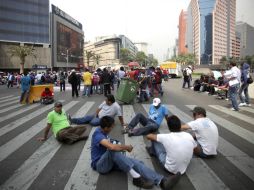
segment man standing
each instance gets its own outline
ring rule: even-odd
[[[78,141],[83,140],[87,140],[88,136],[81,135],[86,131],[86,127],[84,126],[75,127],[71,127],[68,120],[65,112],[62,108],[62,103],[60,102],[56,102],[54,106],[54,110],[49,113],[47,117],[47,125],[44,132],[44,136],[40,138],[37,139],[40,141],[44,141],[48,138],[48,134],[51,127],[53,132],[53,133],[56,139],[60,142],[68,144],[72,144]]]
[[[184,79],[183,83],[182,88],[185,88],[186,82],[188,84],[188,88],[190,88],[190,84],[192,71],[191,66],[189,66],[183,70],[183,79]]]
[[[147,137],[150,140],[152,140],[152,147],[146,147],[150,155],[155,155],[159,161],[160,164],[168,171],[175,174],[178,172],[184,174],[188,166],[193,155],[193,150],[197,145],[193,138],[189,133],[185,132],[181,132],[181,121],[177,116],[173,115],[168,118],[167,123],[170,133],[166,134],[148,134]]]
[[[111,94],[111,86],[110,88],[111,81],[111,77],[107,69],[105,68],[104,67],[101,77],[101,79],[104,85],[103,87],[104,89],[104,95],[106,98],[108,94]]]
[[[251,106],[249,99],[248,89],[249,85],[247,81],[248,81],[248,78],[250,78],[250,68],[249,64],[245,63],[243,63],[241,67],[241,81],[242,83],[239,91],[239,95],[241,103],[240,102],[239,106]],[[242,94],[242,93],[244,92],[244,98]]]
[[[117,88],[119,88],[120,83],[121,79],[125,77],[126,75],[125,70],[124,72],[124,67],[121,66],[119,71],[117,73],[117,80],[118,78],[117,83]]]
[[[194,150],[194,154],[202,158],[208,158],[217,155],[218,139],[218,129],[215,123],[208,118],[206,116],[206,112],[204,108],[200,107],[195,107],[192,111],[193,113],[194,121],[189,122],[186,124],[181,126],[181,129],[184,130],[192,129],[194,133],[194,139],[196,139],[198,145]]]
[[[159,98],[155,98],[154,97],[153,102],[150,106],[148,116],[148,118],[146,117],[141,113],[136,114],[135,116],[128,125],[123,131],[123,133],[128,133],[128,136],[135,136],[146,135],[150,133],[155,132],[160,126],[162,122],[162,121],[164,117],[167,121],[168,115],[169,113],[167,108],[163,105],[161,105],[161,101]],[[137,129],[133,129],[138,125],[136,124],[141,123],[144,127],[139,128]]]
[[[84,89],[83,96],[88,96],[88,97],[90,96],[92,81],[92,74],[88,71],[90,70],[86,68],[84,73],[83,75],[84,85]]]
[[[106,174],[115,169],[121,170],[125,173],[129,173],[133,178],[133,184],[138,187],[146,189],[151,189],[154,185],[158,185],[164,190],[168,190],[172,188],[176,184],[180,178],[180,172],[171,177],[167,178],[156,172],[144,165],[141,161],[125,156],[121,151],[126,151],[131,152],[133,148],[131,145],[121,145],[120,143],[114,144],[111,141],[108,135],[114,127],[114,118],[107,116],[101,118],[100,122],[100,126],[95,131],[92,136],[91,149],[91,161],[92,159],[91,167],[95,170],[101,174]]]
[[[78,86],[78,80],[79,80],[77,75],[75,71],[76,70],[72,70],[72,71],[69,77],[68,78],[68,82],[71,84],[72,88],[72,96],[73,98],[75,94],[77,98],[78,97],[79,97],[77,86]]]
[[[26,103],[29,103],[29,92],[31,83],[31,79],[30,76],[27,76],[27,72],[25,70],[24,74],[25,75],[21,77],[21,92],[20,103],[22,103],[24,98],[25,96],[26,98]]]
[[[60,92],[65,91],[65,80],[66,78],[62,70],[59,77],[60,79],[60,91],[62,91]]]

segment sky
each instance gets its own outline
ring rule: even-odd
[[[95,37],[100,36],[112,35],[114,34],[118,35],[122,34],[128,37],[132,42],[148,42],[148,53],[153,53],[155,57],[160,61],[164,60],[167,53],[168,47],[171,51],[175,43],[175,40],[178,36],[178,29],[179,15],[182,9],[186,10],[191,0],[50,0],[50,3],[58,7],[80,22],[82,23],[85,37],[85,41],[94,41]],[[236,17],[237,21],[241,20],[246,22],[253,26],[254,26],[254,15],[253,10],[254,4],[254,0],[237,0]]]

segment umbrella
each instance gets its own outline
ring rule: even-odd
[[[217,81],[219,77],[223,77],[222,76],[221,72],[217,71],[212,71],[214,75],[214,77]]]
[[[137,62],[129,62],[128,65],[130,67],[140,67],[139,63]]]

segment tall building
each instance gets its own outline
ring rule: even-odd
[[[243,57],[247,56],[247,55],[251,56],[254,55],[254,27],[246,23],[242,22],[237,22],[236,25],[236,30],[240,35],[240,56]]]
[[[187,10],[192,13],[187,13],[188,17],[191,15],[191,19],[186,19],[192,22],[192,32],[188,31],[188,34],[192,34],[192,42],[190,41],[191,35],[186,35],[188,36],[187,43],[187,47],[190,45],[193,49],[193,53],[195,54],[199,64],[220,64],[220,59],[224,56],[231,57],[233,54],[233,43],[236,39],[235,32],[235,26],[236,4],[236,0],[191,0],[190,7],[192,8]],[[187,24],[189,30],[190,23]]]
[[[236,37],[234,41],[233,39],[232,48],[232,57],[234,57],[238,59],[240,58],[241,41],[241,34],[238,32],[236,32]]]
[[[178,44],[178,53],[181,54],[186,54],[187,52],[186,39],[187,23],[187,11],[184,11],[182,10],[179,17],[179,24],[178,26],[179,30],[178,41],[179,39]]]
[[[32,57],[28,56],[26,59],[25,68],[31,69],[33,65],[43,65],[46,67],[50,67],[50,50],[49,45],[50,41],[49,22],[49,0],[40,1],[38,0],[21,1],[13,0],[0,0],[0,69],[13,69],[18,70],[20,61],[18,57],[11,57],[8,52],[10,46],[15,45],[29,45],[34,47],[36,51],[36,59]]]
[[[134,43],[138,50],[138,51],[142,51],[143,52],[147,55],[148,55],[148,43],[144,42],[136,42]]]

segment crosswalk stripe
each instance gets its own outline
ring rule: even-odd
[[[252,113],[254,113],[254,109],[249,107],[240,107],[240,110],[242,110]]]
[[[0,105],[0,108],[6,106],[16,103],[20,102],[18,101],[20,100],[14,100],[16,101],[7,102]]]
[[[198,158],[195,158],[191,160],[191,161],[188,168],[187,167],[186,173],[191,182],[196,189],[197,190],[201,190],[205,189],[208,190],[212,190],[217,189],[215,190],[225,189],[229,189],[213,171],[202,159]],[[178,116],[183,122],[187,123],[187,122],[192,120],[192,118],[173,105],[167,105],[167,108],[168,106],[170,112]]]
[[[0,113],[8,112],[9,111],[20,107],[24,105],[20,104],[17,104],[12,106],[11,106],[4,109],[2,109],[1,108]]]
[[[0,129],[0,136],[1,136],[18,127],[28,121],[38,116],[49,109],[53,108],[53,104],[49,105],[48,105],[29,114],[19,119],[15,120],[14,121],[9,123],[5,126],[1,128]],[[61,100],[62,102],[64,101],[62,100]]]
[[[254,163],[254,159],[250,157],[246,154],[244,153],[236,147],[221,137],[219,137],[219,141],[218,148],[219,152],[224,156],[240,170],[253,180],[254,179],[254,175],[249,175],[252,174],[253,174]],[[189,121],[193,120],[192,119],[189,115],[186,114],[183,121],[186,123]],[[171,106],[171,109],[178,109],[176,108],[172,108],[175,106]],[[180,111],[179,109],[178,113]],[[219,124],[221,124],[220,122]]]
[[[10,141],[6,143],[0,147],[0,162],[6,158],[12,153],[22,146],[22,145],[28,141],[43,129],[46,125],[46,123],[47,119],[45,118],[36,124],[31,127],[27,130],[17,136]],[[66,112],[68,110],[76,104],[79,102],[77,101],[72,101],[63,107]]]
[[[11,97],[0,101],[0,103],[8,102],[9,101],[19,99],[19,97]]]
[[[0,118],[0,122],[1,122],[14,117],[20,114],[35,108],[41,105],[39,104],[32,104],[34,105],[30,105],[26,107],[25,108],[11,113]]]
[[[132,158],[134,158],[143,161],[146,166],[152,169],[154,168],[150,157],[146,151],[144,142],[143,137],[144,136],[136,136],[131,138],[127,136],[129,135],[127,134],[125,134],[125,144],[130,145],[128,144],[132,144],[133,145],[133,149],[132,152],[126,154]],[[135,112],[132,105],[123,105],[123,116],[126,122],[129,123],[134,116],[135,116]],[[132,184],[132,179],[129,175],[128,178],[128,190],[136,190],[140,189]],[[156,186],[154,186],[153,189],[160,189]]]
[[[8,95],[10,96],[1,97],[0,100],[6,99],[14,96],[12,95]]]
[[[220,124],[220,126],[224,128],[241,137],[251,143],[254,144],[254,133],[241,127],[240,126],[233,123],[208,111],[207,112],[208,117],[214,121],[215,122],[219,124]],[[185,105],[189,108],[192,109],[196,106],[194,105]]]
[[[61,144],[57,142],[57,141],[53,135],[33,154],[33,155],[27,159],[25,163],[17,170],[15,172],[13,176],[9,179],[6,182],[3,186],[5,188],[12,187],[15,189],[20,189],[24,190],[28,189],[33,182],[39,175],[43,169],[48,163],[58,150],[61,146]],[[85,115],[92,106],[94,104],[90,102],[88,102],[80,108],[77,112],[76,116],[79,117]],[[64,109],[67,111],[68,110],[65,105]],[[75,104],[72,105],[74,106]]]
[[[230,110],[222,106],[218,105],[209,105],[209,107],[211,107],[215,109],[225,113],[234,117],[238,119],[246,122],[251,124],[252,126],[254,122],[254,119],[250,117],[240,113],[234,111],[230,111]]]

